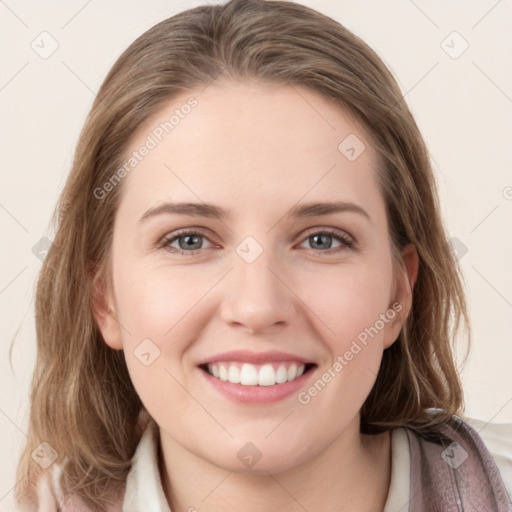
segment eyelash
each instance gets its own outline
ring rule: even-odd
[[[329,254],[336,253],[344,249],[354,249],[356,246],[354,239],[336,230],[329,228],[313,231],[307,234],[301,243],[312,236],[326,234],[331,236],[341,242],[342,246],[336,248],[316,251],[312,249],[315,252],[322,254]],[[199,249],[190,251],[186,251],[174,248],[170,248],[169,244],[184,236],[191,235],[198,235],[201,237],[208,239],[208,238],[201,230],[184,230],[169,234],[164,236],[157,244],[158,248],[163,248],[174,254],[187,255],[194,255],[204,249]]]

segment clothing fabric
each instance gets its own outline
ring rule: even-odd
[[[149,422],[132,459],[132,467],[128,475],[123,502],[110,507],[109,512],[171,512],[163,490],[158,463],[158,431],[153,422]],[[413,512],[422,508],[415,508],[415,495],[417,504],[418,488],[417,471],[413,470],[413,479],[410,470],[415,468],[415,454],[421,453],[413,443],[419,439],[408,428],[396,428],[391,431],[391,478],[387,499],[383,512]],[[512,424],[494,424],[468,418],[466,422],[483,442],[485,449],[492,457],[491,463],[496,465],[507,494],[508,508],[492,510],[478,508],[478,504],[462,504],[457,508],[444,509],[440,508],[424,508],[430,512],[465,512],[469,510],[481,512],[508,512],[512,510]],[[53,512],[62,511],[85,512],[87,509],[80,506],[79,502],[64,500],[52,492],[47,483],[40,486],[40,505],[37,512]],[[448,464],[448,455],[460,459],[465,454],[452,448],[452,452],[445,454],[445,460],[439,460],[439,464]],[[53,483],[57,489],[58,480],[58,468],[54,468]],[[456,473],[457,469],[452,466],[450,473]],[[483,486],[488,486],[489,482],[482,482]],[[411,452],[414,458],[411,462]]]
[[[411,512],[443,512],[448,510],[467,511],[481,511],[512,512],[512,504],[502,478],[494,460],[475,429],[458,417],[454,415],[450,420],[433,431],[417,432],[407,428],[410,450],[411,500],[409,508]]]
[[[127,488],[122,512],[139,512],[143,510],[149,512],[171,512],[164,493],[158,469],[157,456],[157,433],[150,427],[145,432],[134,457],[134,463],[127,481]],[[383,512],[408,512],[411,501],[411,454],[409,436],[406,428],[398,428],[391,431],[391,453],[392,461],[390,486],[386,503]],[[492,424],[473,419],[466,420],[482,439],[498,468],[508,494],[508,499],[512,504],[512,424]],[[483,512],[475,507],[473,511]],[[498,510],[485,512],[503,512]],[[445,509],[441,512],[450,512]]]

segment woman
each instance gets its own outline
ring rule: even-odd
[[[58,230],[39,277],[36,310],[38,357],[32,390],[29,441],[19,466],[18,502],[28,510],[300,510],[390,511],[400,510],[510,510],[511,441],[508,426],[480,426],[482,437],[463,418],[463,396],[450,345],[456,330],[468,320],[460,275],[441,220],[436,189],[425,144],[390,72],[370,48],[338,23],[310,9],[293,3],[234,0],[222,6],[197,7],[165,20],[138,38],[118,59],[102,85],[80,137],[72,170],[58,206]]]

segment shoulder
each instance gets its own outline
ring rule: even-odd
[[[512,501],[512,423],[489,423],[478,419],[465,417],[464,421],[474,429],[480,437],[493,458],[498,468],[506,489]]]

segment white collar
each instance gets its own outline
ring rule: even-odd
[[[122,511],[125,512],[139,512],[143,510],[146,512],[171,512],[162,487],[157,454],[158,438],[159,433],[157,428],[155,428],[155,423],[151,420],[145,430],[132,459],[132,466],[127,478],[125,494]]]

